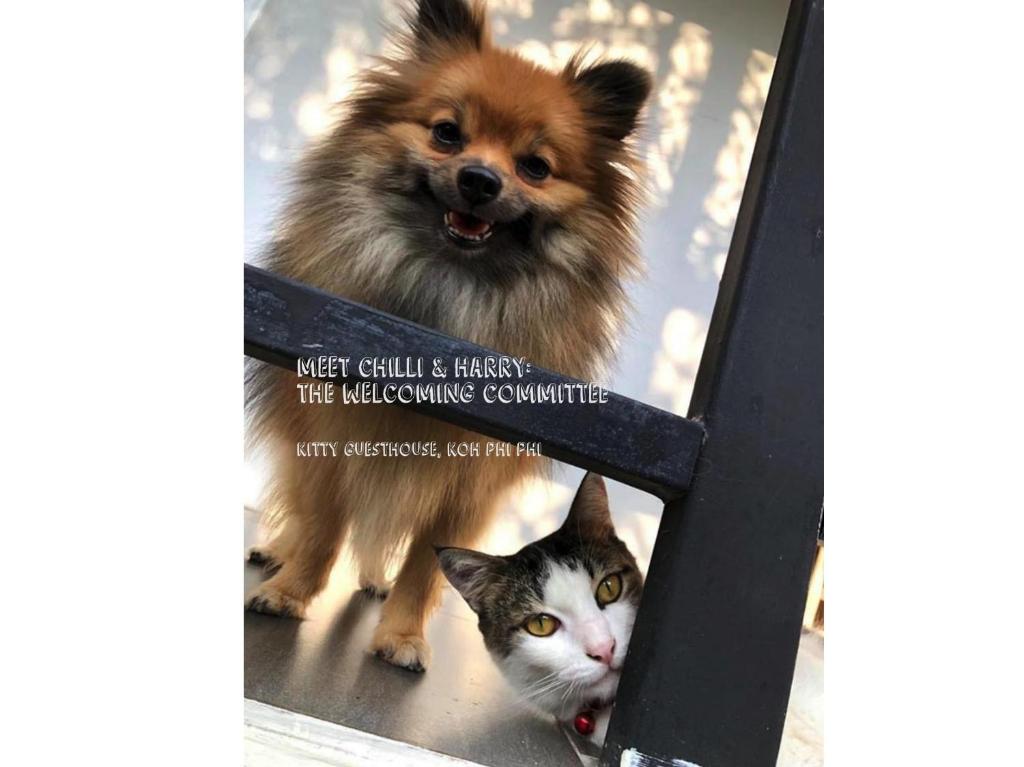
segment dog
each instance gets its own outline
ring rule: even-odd
[[[628,308],[625,285],[641,271],[635,220],[641,196],[640,166],[629,144],[652,84],[646,71],[621,59],[586,64],[578,54],[559,73],[546,70],[492,43],[483,6],[460,0],[418,0],[399,39],[400,52],[363,73],[338,125],[306,155],[297,170],[294,189],[264,259],[268,269],[324,290],[573,377],[592,380],[614,354],[618,328]],[[423,629],[443,584],[432,546],[470,546],[486,527],[505,491],[546,464],[535,456],[460,459],[357,457],[326,461],[295,457],[299,441],[380,441],[489,442],[478,434],[388,405],[299,405],[294,372],[254,365],[247,377],[250,438],[268,447],[275,465],[265,511],[275,536],[250,556],[276,572],[246,598],[249,610],[301,618],[309,601],[325,586],[331,567],[346,540],[358,565],[360,587],[385,599],[371,649],[391,664],[422,672],[431,660]],[[388,565],[405,554],[393,584],[387,580]]]

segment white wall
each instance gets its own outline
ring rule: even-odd
[[[496,40],[544,63],[561,64],[583,42],[595,42],[598,50],[635,59],[656,74],[656,89],[641,145],[651,173],[653,199],[642,230],[648,276],[631,289],[636,308],[632,326],[623,339],[618,368],[606,383],[616,392],[685,415],[736,212],[788,5],[787,0],[666,0],[649,4],[620,0],[558,0],[489,0]],[[383,47],[382,20],[397,20],[400,4],[392,0],[268,0],[254,5],[245,50],[245,230],[247,260],[254,260],[271,227],[289,165],[308,141],[330,125],[333,104],[349,91],[352,75]],[[552,482],[536,482],[515,497],[482,547],[494,552],[509,552],[557,527],[582,472],[562,466]],[[613,482],[609,487],[618,531],[646,568],[662,508],[657,499]],[[251,496],[259,489],[261,468],[253,466]]]

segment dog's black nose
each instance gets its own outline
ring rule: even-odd
[[[483,166],[467,166],[460,170],[457,177],[457,185],[462,196],[472,205],[482,205],[495,199],[501,191],[502,185],[501,179],[492,171]]]

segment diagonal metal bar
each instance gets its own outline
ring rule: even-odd
[[[487,403],[478,395],[469,403],[408,405],[414,410],[508,442],[540,442],[541,453],[653,493],[664,500],[680,497],[689,484],[704,432],[698,423],[610,392],[605,404]],[[326,355],[355,358],[414,357],[430,361],[439,357],[452,373],[455,357],[503,356],[499,353],[250,266],[245,265],[245,354],[295,371],[297,359]],[[584,383],[535,366],[515,383],[568,385]],[[369,380],[379,383],[408,383],[407,379],[351,376],[346,381]],[[478,393],[488,380],[468,377],[459,380],[475,382]]]

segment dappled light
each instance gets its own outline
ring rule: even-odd
[[[664,77],[656,95],[656,140],[652,137],[646,156],[657,196],[657,201],[664,205],[666,194],[671,191],[685,151],[694,109],[699,102],[710,65],[711,55],[710,32],[698,25],[686,22],[680,26],[678,35],[669,52],[670,69]]]
[[[685,308],[676,308],[671,311],[664,321],[661,337],[661,345],[656,353],[651,388],[669,399],[672,412],[682,416],[686,415],[703,347],[707,329],[705,319]]]
[[[343,24],[335,30],[331,48],[324,57],[324,84],[322,90],[310,91],[302,96],[296,112],[296,120],[303,133],[312,138],[318,137],[330,129],[340,113],[339,104],[350,94],[356,83],[356,77],[361,70],[374,64],[372,56],[367,52],[371,50],[371,42],[365,30],[353,24]]]
[[[660,521],[660,514],[652,511],[640,511],[627,508],[617,510],[615,514],[615,526],[617,535],[635,556],[639,568],[644,574],[648,571],[651,553],[653,549]]]
[[[492,18],[506,18],[511,17],[521,19],[531,19],[534,14],[534,10],[535,0],[491,0],[487,4],[488,11],[492,16]]]
[[[729,134],[724,145],[718,153],[714,168],[716,179],[703,204],[704,219],[693,235],[687,257],[700,277],[706,278],[712,273],[720,279],[740,202],[774,65],[774,58],[760,51],[753,51],[747,61],[746,72],[737,94],[737,105],[731,114]]]
[[[563,483],[542,477],[533,477],[520,484],[511,495],[503,513],[499,514],[480,546],[485,551],[510,555],[526,544],[552,532],[561,524],[575,491]]]

